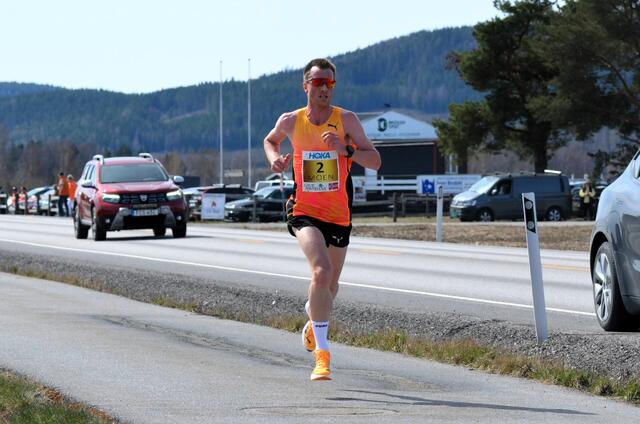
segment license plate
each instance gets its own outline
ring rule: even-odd
[[[159,214],[159,213],[158,209],[141,209],[137,210],[132,210],[131,213],[132,216],[155,216]]]
[[[450,211],[450,217],[453,218],[457,218],[458,216],[458,211],[455,209],[451,208]]]

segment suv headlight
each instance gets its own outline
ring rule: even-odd
[[[166,195],[167,200],[172,201],[180,199],[183,197],[182,191],[180,190],[174,190],[176,191],[167,192]]]
[[[102,200],[108,203],[119,203],[120,199],[120,195],[118,194],[103,193],[102,196]]]
[[[475,199],[471,199],[473,200],[458,201],[457,204],[459,206],[475,206],[477,202]]]

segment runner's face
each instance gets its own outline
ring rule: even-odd
[[[321,69],[314,65],[311,69],[303,85],[304,90],[307,94],[308,100],[311,105],[324,106],[329,106],[331,103],[333,90],[324,85],[316,87],[306,81],[315,78],[327,78],[334,79],[334,75],[332,69]]]

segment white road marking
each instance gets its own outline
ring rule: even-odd
[[[136,259],[208,268],[261,275],[280,277],[309,281],[309,277],[303,277],[285,274],[215,265],[169,259],[165,259],[143,256],[87,249],[82,249],[50,245],[6,239],[0,239],[1,242],[13,243],[46,248],[85,253],[90,253]],[[479,303],[528,309],[533,309],[532,305],[498,301],[436,293],[414,290],[394,288],[365,284],[353,283],[340,281],[340,285],[385,291],[426,296]],[[557,312],[569,314],[593,317],[596,313],[546,307],[547,311]]]

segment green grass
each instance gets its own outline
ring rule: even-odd
[[[0,370],[0,423],[13,424],[85,424],[103,424],[115,422],[113,420],[98,411],[79,404],[66,402],[58,392],[40,386],[24,378],[13,375],[6,371]]]
[[[403,330],[393,329],[364,334],[354,332],[332,322],[329,336],[332,341],[349,345],[399,353],[412,356],[476,369],[498,374],[530,379],[540,382],[576,389],[596,395],[615,398],[640,406],[640,380],[621,381],[569,368],[560,363],[514,354],[505,350],[478,344],[475,340],[453,341],[433,341],[411,335]],[[153,299],[152,303],[159,305],[213,316],[218,318],[263,325],[296,333],[301,331],[306,321],[303,317],[287,315],[263,320],[253,319],[244,313],[221,309],[202,308],[198,303],[185,303],[164,296]],[[24,272],[24,270],[10,269],[12,273],[57,281],[64,280],[45,273]],[[79,281],[75,278],[67,278],[65,282],[91,288],[90,285]],[[2,423],[2,409],[0,409],[0,423]]]

